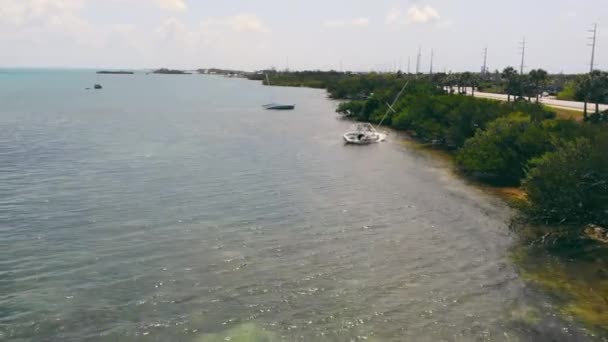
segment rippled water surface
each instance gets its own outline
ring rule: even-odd
[[[442,162],[411,148],[393,133],[386,143],[363,147],[344,146],[340,136],[351,124],[336,118],[335,105],[320,89],[266,88],[252,81],[202,76],[103,76],[103,91],[85,91],[96,79],[93,71],[20,71],[0,72],[0,341],[219,341],[280,340],[361,341],[580,340],[590,337],[554,317],[552,301],[524,286],[508,256],[513,242],[506,223],[512,213],[504,204],[453,177]],[[269,112],[259,106],[274,99],[298,104],[295,111]]]

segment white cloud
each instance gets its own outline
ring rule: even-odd
[[[369,26],[370,21],[369,19],[364,17],[359,17],[361,18],[356,18],[348,20],[332,20],[324,22],[323,25],[324,26],[328,28],[334,28],[357,27],[365,27]]]
[[[46,22],[54,18],[56,19],[68,15],[72,15],[83,7],[83,0],[0,0],[0,24],[22,25],[36,21],[39,25],[41,21]]]
[[[401,18],[402,14],[401,10],[397,8],[392,8],[389,12],[386,18],[386,23],[391,26],[393,26],[398,23],[399,19]]]
[[[436,22],[440,26],[449,26],[450,21],[440,21],[441,17],[437,9],[428,5],[423,6],[413,5],[404,12],[399,8],[394,8],[389,11],[386,17],[386,23],[388,26],[396,29],[408,24],[422,24]]]
[[[9,41],[13,43],[39,45],[52,45],[54,40],[70,41],[88,46],[94,45],[95,39],[91,37],[93,29],[91,25],[79,15],[85,0],[0,0],[0,40]]]
[[[187,9],[187,5],[184,0],[158,0],[158,4],[161,9],[172,11],[182,11]]]
[[[428,5],[421,7],[414,5],[408,9],[406,16],[406,21],[413,23],[425,23],[433,21],[440,19],[440,15],[436,9]]]
[[[253,14],[236,14],[236,15],[206,18],[197,25],[187,25],[176,18],[169,18],[160,25],[156,31],[156,39],[151,43],[158,47],[160,43],[159,54],[154,58],[162,60],[175,60],[175,51],[180,50],[180,58],[184,61],[191,61],[192,65],[196,67],[216,65],[221,65],[240,64],[253,63],[253,59],[242,60],[242,56],[264,56],[270,58],[267,54],[271,54],[269,29],[260,18]]]
[[[327,21],[322,25],[329,28],[335,28],[342,27],[346,26],[346,22],[342,20],[329,20],[331,21]]]
[[[157,28],[156,32],[158,37],[161,42],[166,43],[174,43],[186,45],[192,45],[196,40],[196,33],[189,30],[187,26],[177,19],[175,18],[168,18]]]
[[[362,18],[357,18],[352,20],[351,23],[352,26],[359,27],[367,27],[369,24],[370,20],[368,18],[360,17]]]
[[[436,23],[436,27],[440,29],[446,29],[452,27],[454,24],[454,22],[450,20],[442,20],[444,21],[439,21]]]
[[[267,33],[271,31],[263,22],[260,18],[253,14],[239,14],[231,16],[209,18],[201,21],[201,29],[205,32],[231,31],[245,33],[245,32],[262,33]]]
[[[237,14],[239,15],[230,16],[222,19],[228,27],[237,32],[253,32],[264,33],[270,31],[256,15],[250,14]]]

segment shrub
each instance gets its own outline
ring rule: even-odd
[[[561,100],[565,100],[574,101],[576,96],[576,92],[577,82],[573,80],[572,80],[570,81],[569,81],[565,84],[564,89],[557,94],[557,99]]]
[[[531,158],[537,157],[552,149],[550,133],[547,125],[532,121],[529,115],[521,113],[514,113],[506,117],[499,118],[488,125],[487,129],[478,131],[475,136],[467,141],[462,149],[458,151],[456,158],[458,164],[463,171],[470,174],[500,183],[517,185],[525,175],[528,162]]]
[[[528,213],[531,218],[548,223],[556,223],[585,224],[592,223],[603,225],[608,225],[608,154],[605,149],[608,144],[608,132],[602,132],[593,138],[580,138],[565,144],[555,151],[534,160],[525,180],[523,186],[528,195],[529,204],[527,208]]]

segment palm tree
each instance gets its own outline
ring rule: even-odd
[[[514,83],[517,75],[517,71],[512,67],[508,67],[503,70],[503,71],[501,75],[502,78],[505,83],[505,92],[507,93],[508,97],[508,102],[510,102],[511,96],[511,94],[514,89],[515,84]]]
[[[457,79],[456,75],[455,75],[451,73],[446,76],[446,86],[448,87],[450,95],[451,94],[453,94],[453,88],[456,83]]]
[[[536,87],[534,83],[532,81],[530,75],[520,75],[519,79],[520,95],[521,96],[525,96],[528,98],[528,102],[531,102],[531,98],[537,96]]]
[[[589,98],[591,102],[595,103],[595,113],[599,115],[599,104],[607,100],[608,92],[608,73],[595,70],[589,75],[590,79],[590,94]]]
[[[533,84],[536,95],[536,101],[538,104],[540,96],[546,85],[548,78],[548,72],[542,69],[536,69],[531,71],[530,70],[529,77],[532,84]]]
[[[448,81],[447,79],[448,75],[444,73],[436,73],[431,75],[431,81],[434,85],[444,90],[447,85]]]
[[[589,95],[591,87],[591,79],[590,75],[585,75],[577,82],[575,92],[575,99],[579,101],[584,101],[584,119],[587,120],[588,118],[588,107]]]
[[[472,89],[472,94],[471,94],[474,98],[475,94],[475,88],[478,86],[479,82],[479,76],[476,74],[471,73],[470,76],[469,82]]]
[[[472,74],[469,72],[464,72],[460,74],[460,82],[464,88],[464,93],[466,96],[467,92],[467,87],[470,86],[472,78]]]
[[[461,89],[462,85],[461,78],[462,78],[461,73],[456,73],[452,75],[453,77],[454,82],[456,86],[457,94],[461,94]]]
[[[575,91],[575,98],[580,101],[584,101],[584,118],[588,120],[588,113],[587,106],[588,102],[595,103],[595,113],[599,114],[599,103],[606,101],[608,97],[608,73],[595,70],[594,71],[586,75],[581,79],[577,83]]]

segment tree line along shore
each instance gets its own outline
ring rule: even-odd
[[[600,71],[575,76],[551,75],[540,69],[522,76],[512,68],[506,68],[502,73],[481,75],[471,73],[420,75],[367,73],[363,74],[313,71],[303,72],[270,72],[271,85],[325,88],[332,99],[343,100],[337,110],[343,116],[359,121],[380,123],[395,96],[409,79],[404,94],[393,106],[394,112],[385,119],[384,125],[407,132],[416,139],[447,151],[453,158],[458,169],[464,176],[498,187],[520,187],[526,195],[513,201],[527,221],[555,228],[542,235],[555,235],[554,240],[588,238],[608,242],[607,230],[601,227],[608,227],[608,111],[600,112],[595,105],[584,111],[584,121],[559,117],[554,110],[537,102],[539,97],[551,92],[558,94],[566,92],[576,99],[594,104],[608,102],[608,74]],[[508,102],[465,96],[464,88],[477,89],[495,88],[510,96]],[[250,79],[265,81],[263,75],[269,71],[250,75]]]

